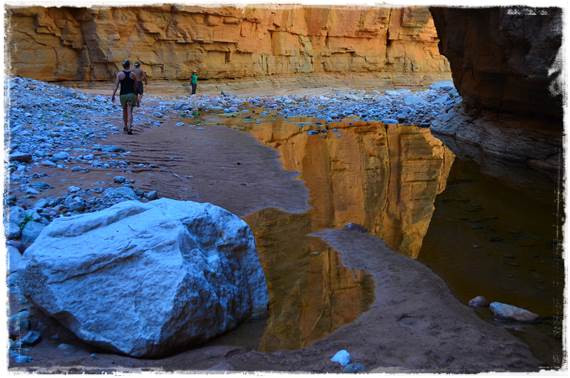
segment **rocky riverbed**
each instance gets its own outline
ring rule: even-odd
[[[257,144],[252,138],[231,129],[214,127],[206,121],[209,114],[254,125],[262,119],[288,118],[299,126],[299,132],[311,135],[334,133],[337,122],[343,120],[355,129],[372,120],[385,124],[414,123],[426,127],[437,122],[437,117],[458,107],[461,100],[449,82],[437,83],[423,90],[343,91],[324,96],[236,96],[225,93],[217,96],[173,97],[147,97],[135,114],[135,136],[122,135],[120,107],[111,104],[109,96],[88,95],[80,91],[20,78],[8,80],[9,89],[7,169],[8,185],[5,220],[12,273],[19,270],[21,257],[46,225],[56,218],[104,209],[124,200],[137,199],[144,202],[163,196],[214,202],[243,216],[273,206],[300,214],[308,210],[306,189],[291,173],[283,171],[274,152]],[[8,281],[11,289],[12,366],[58,367],[76,365],[113,370],[112,365],[174,369],[254,370],[265,369],[318,371],[339,371],[328,359],[334,352],[346,346],[368,367],[447,371],[532,370],[539,366],[525,346],[503,331],[488,325],[461,306],[430,271],[399,256],[386,266],[381,261],[394,253],[377,239],[359,236],[355,233],[332,231],[321,236],[348,261],[348,267],[369,269],[374,278],[376,294],[389,287],[390,296],[378,301],[362,316],[312,346],[295,351],[264,353],[243,348],[215,347],[200,348],[154,363],[100,354],[67,337],[55,326],[46,324],[21,293],[17,274],[11,274]],[[413,294],[417,306],[408,307],[395,298],[410,295],[393,270],[403,266],[413,266],[418,277],[432,283],[444,293],[437,310],[425,305],[440,295],[428,288],[418,288]],[[389,333],[383,340],[371,340],[359,347],[363,335],[381,334],[394,327],[401,331]],[[460,360],[452,356],[466,337],[481,344],[462,350]],[[412,339],[420,337],[425,350],[440,348],[435,354],[421,352],[416,359],[405,357],[419,353]],[[361,256],[349,243],[357,239],[367,249]],[[467,327],[441,325],[443,315],[451,318],[450,324],[468,323]],[[386,319],[381,304],[392,307]],[[361,262],[367,257],[376,263],[370,265]],[[439,346],[442,334],[447,341]],[[154,138],[144,145],[145,138]]]

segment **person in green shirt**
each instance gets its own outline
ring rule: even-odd
[[[198,81],[198,76],[195,69],[192,72],[191,79],[192,95],[196,94],[197,85]]]

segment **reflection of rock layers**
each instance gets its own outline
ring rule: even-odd
[[[313,209],[311,216],[312,228],[339,227],[350,222],[361,224],[386,241],[389,246],[415,258],[419,252],[433,213],[435,197],[445,189],[446,181],[455,155],[427,130],[411,126],[384,126],[380,124],[357,122],[358,126],[336,125],[340,130],[340,136],[310,136],[295,125],[277,122],[271,127],[253,129],[253,134],[264,143],[278,149],[286,169],[299,171],[310,190]]]
[[[81,8],[62,7],[58,8],[25,7],[8,8],[7,20],[10,37],[9,57],[12,74],[50,81],[69,80],[110,80],[124,58],[140,60],[152,79],[188,79],[193,68],[198,68],[202,78],[230,78],[320,72],[449,72],[449,66],[445,58],[439,54],[434,23],[427,8],[404,8],[400,9],[380,8],[287,6],[225,7],[209,7],[165,5],[158,7]]]
[[[249,216],[247,220],[254,232],[261,261],[265,271],[270,295],[270,317],[259,347],[262,351],[299,348],[325,336],[340,326],[354,320],[364,311],[373,300],[373,282],[370,276],[362,271],[348,269],[342,266],[338,254],[319,239],[305,236],[310,232],[310,218],[308,214],[298,215],[287,214],[274,209],[270,209]]]

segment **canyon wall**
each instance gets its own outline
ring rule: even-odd
[[[440,51],[449,59],[454,83],[466,103],[480,108],[526,115],[548,116],[562,118],[562,95],[559,80],[561,60],[562,23],[561,8],[529,8],[525,7],[485,8],[430,8],[440,39]]]
[[[197,69],[201,78],[233,78],[296,73],[399,72],[446,72],[450,70],[447,61],[438,51],[438,37],[428,8],[391,8],[288,6],[208,7],[166,5],[154,7],[89,8],[62,7],[58,8],[28,7],[7,8],[8,47],[10,74],[50,81],[75,80],[111,80],[124,59],[140,61],[153,79],[188,79],[192,69]]]

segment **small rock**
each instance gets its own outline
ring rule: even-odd
[[[468,306],[476,308],[481,307],[485,307],[489,306],[489,301],[483,296],[477,296],[473,298],[468,302]]]
[[[61,152],[58,152],[53,155],[52,154],[51,160],[54,161],[67,160],[69,157],[69,153],[68,153],[64,151],[59,151]]]
[[[124,183],[126,180],[127,179],[123,176],[115,176],[113,179],[114,182],[120,184]]]
[[[21,230],[19,226],[15,222],[11,221],[10,221],[7,226],[5,230],[5,233],[6,239],[10,240],[17,239],[21,237]]]
[[[364,226],[354,223],[348,223],[342,228],[347,231],[351,231],[363,233],[367,233],[368,231]]]
[[[382,122],[385,124],[398,124],[398,121],[396,119],[386,118],[387,119],[382,119]]]
[[[181,127],[185,125],[185,123],[183,122],[177,122],[175,126],[177,127]]]
[[[34,331],[32,330],[28,332],[21,339],[22,345],[25,346],[31,346],[35,345],[41,341],[41,335],[38,331]]]
[[[19,153],[17,152],[10,155],[10,161],[16,161],[26,163],[30,163],[32,160],[32,155],[27,153]]]
[[[532,322],[536,321],[539,317],[539,315],[522,308],[507,304],[499,302],[491,302],[489,306],[492,313],[497,317],[501,319],[512,320],[522,322]]]
[[[106,146],[102,146],[101,150],[104,152],[108,153],[112,153],[125,152],[125,150],[124,148],[112,145],[104,145]]]
[[[24,246],[27,247],[31,245],[39,235],[45,226],[45,225],[39,222],[33,221],[29,221],[24,227],[22,231],[21,241]]]
[[[359,363],[350,363],[343,368],[343,373],[356,373],[363,372],[365,371],[365,367],[363,364]]]
[[[10,350],[10,356],[14,361],[15,362],[19,364],[24,363],[28,363],[32,361],[32,357],[21,354],[15,351]]]
[[[29,331],[30,327],[30,313],[28,310],[24,310],[12,315],[9,319],[9,336],[12,338],[18,338],[25,334]]]
[[[78,349],[74,346],[69,344],[63,343],[62,343],[58,345],[57,348],[58,349],[65,352],[72,352],[77,350]]]
[[[339,350],[330,360],[333,362],[337,363],[344,367],[351,363],[351,357],[348,351],[343,349],[344,350]]]
[[[144,195],[145,198],[150,201],[154,200],[158,198],[158,194],[157,191],[153,190],[146,193]]]
[[[25,269],[26,263],[24,259],[17,248],[9,244],[6,249],[9,257],[9,263],[8,270],[9,274]]]
[[[73,211],[81,211],[85,209],[85,202],[82,198],[78,196],[74,196],[70,195],[71,196],[66,197],[64,201],[64,205],[68,210]]]
[[[41,162],[41,165],[51,167],[56,167],[56,165],[53,161],[47,160],[45,160]]]
[[[69,193],[75,193],[80,191],[81,189],[80,187],[74,186],[69,186],[67,189]]]

